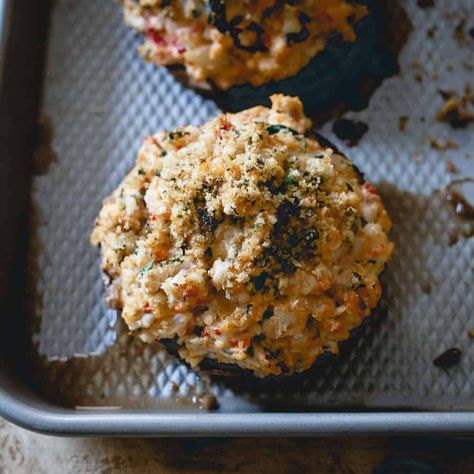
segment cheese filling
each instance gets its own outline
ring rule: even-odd
[[[199,127],[191,126],[156,134],[145,139],[135,166],[118,188],[105,202],[92,235],[92,243],[101,246],[103,270],[113,281],[116,304],[131,331],[145,340],[175,339],[180,347],[180,356],[195,367],[205,358],[237,365],[262,377],[274,374],[289,374],[309,368],[324,351],[337,352],[338,342],[348,338],[351,330],[360,325],[378,303],[381,293],[379,277],[395,248],[388,238],[391,222],[375,188],[364,182],[348,160],[310,136],[311,122],[305,117],[300,99],[274,95],[271,108],[257,107],[235,114],[222,115]]]
[[[278,80],[295,75],[313,58],[325,48],[331,36],[338,35],[345,41],[352,42],[356,39],[354,25],[369,12],[366,7],[346,0],[309,0],[293,1],[261,0],[257,1],[245,0],[123,0],[126,23],[143,34],[146,40],[139,50],[146,60],[161,65],[183,64],[193,84],[204,87],[208,80],[224,90],[236,84],[250,83],[256,87],[272,80]]]

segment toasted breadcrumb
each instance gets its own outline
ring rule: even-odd
[[[395,248],[388,238],[391,222],[374,187],[362,181],[360,175],[346,158],[319,143],[310,133],[311,121],[305,117],[300,99],[274,94],[271,108],[257,107],[235,114],[222,115],[200,127],[188,126],[168,132],[160,132],[145,139],[135,166],[118,188],[104,203],[92,235],[92,242],[102,248],[102,269],[114,282],[115,304],[122,308],[122,315],[131,330],[145,341],[174,338],[180,347],[179,355],[195,368],[206,358],[248,369],[260,377],[298,372],[308,369],[324,351],[337,352],[339,343],[372,312],[382,294],[379,277]]]
[[[205,87],[208,80],[225,90],[234,85],[248,83],[258,86],[271,80],[278,80],[295,75],[313,58],[325,48],[331,35],[338,33],[344,41],[356,41],[354,24],[368,14],[367,7],[347,0],[304,0],[296,2],[277,2],[273,0],[230,0],[226,1],[198,0],[123,0],[126,23],[143,34],[146,40],[139,50],[145,60],[161,65],[183,64],[191,81],[196,85]]]

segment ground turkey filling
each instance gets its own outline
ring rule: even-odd
[[[358,326],[377,304],[381,294],[379,277],[392,253],[394,245],[387,240],[391,222],[374,187],[361,181],[361,177],[346,158],[321,145],[308,133],[311,123],[304,115],[300,99],[276,95],[271,98],[273,108],[257,107],[239,113],[219,116],[201,127],[189,126],[145,138],[135,166],[115,192],[105,201],[92,236],[92,243],[101,246],[103,270],[111,280],[111,298],[132,332],[148,342],[159,339],[176,339],[181,357],[195,367],[205,358],[237,365],[262,377],[272,374],[290,374],[308,369],[324,351],[338,352],[338,342],[349,338],[349,331]]]
[[[191,80],[196,85],[204,86],[208,79],[223,90],[237,84],[250,83],[256,86],[272,80],[278,80],[295,75],[313,58],[326,47],[330,37],[339,36],[343,41],[355,41],[354,25],[368,13],[366,7],[346,0],[258,0],[123,0],[126,22],[145,36],[145,41],[140,51],[146,60],[161,65],[183,64]]]

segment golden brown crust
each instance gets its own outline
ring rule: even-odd
[[[394,250],[387,237],[391,224],[380,199],[372,185],[359,183],[360,177],[348,160],[304,134],[311,126],[298,99],[275,94],[272,98],[272,108],[257,107],[239,113],[220,116],[201,127],[185,127],[168,133],[162,132],[146,139],[134,168],[104,205],[92,236],[93,243],[102,245],[104,271],[114,280],[118,293],[117,303],[128,326],[144,340],[175,339],[180,346],[179,355],[194,367],[206,358],[248,369],[261,376],[307,370],[324,351],[338,352],[338,342],[347,338],[377,304],[381,291],[378,277]]]
[[[257,86],[272,80],[279,80],[295,75],[313,58],[326,47],[330,35],[337,31],[345,41],[355,41],[354,24],[368,13],[366,7],[343,0],[304,0],[297,2],[281,2],[273,0],[230,0],[223,2],[208,0],[124,0],[125,16],[127,24],[144,34],[145,42],[140,48],[140,52],[146,60],[161,65],[183,64],[194,84],[204,87],[209,79],[223,91],[234,85],[248,83]]]

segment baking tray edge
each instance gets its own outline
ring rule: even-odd
[[[4,368],[0,365],[0,415],[23,428],[42,433],[61,436],[97,436],[101,435],[118,436],[250,436],[264,435],[271,436],[383,435],[387,436],[436,434],[469,436],[474,433],[474,412],[376,412],[354,413],[249,413],[221,414],[206,413],[192,414],[166,414],[147,411],[134,412],[112,411],[105,413],[60,409],[50,406],[21,391],[7,376]],[[4,67],[9,38],[8,33],[15,0],[0,0],[0,84],[3,84],[6,71]]]
[[[183,414],[158,414],[151,412],[126,413],[120,412],[99,413],[89,412],[78,413],[73,410],[58,410],[38,408],[26,400],[14,398],[0,387],[0,414],[10,421],[27,429],[46,434],[62,436],[164,436],[168,437],[261,436],[355,436],[378,435],[389,436],[437,434],[463,436],[471,436],[474,423],[474,413],[468,413],[335,413],[278,413],[218,414],[206,413],[189,415]]]

